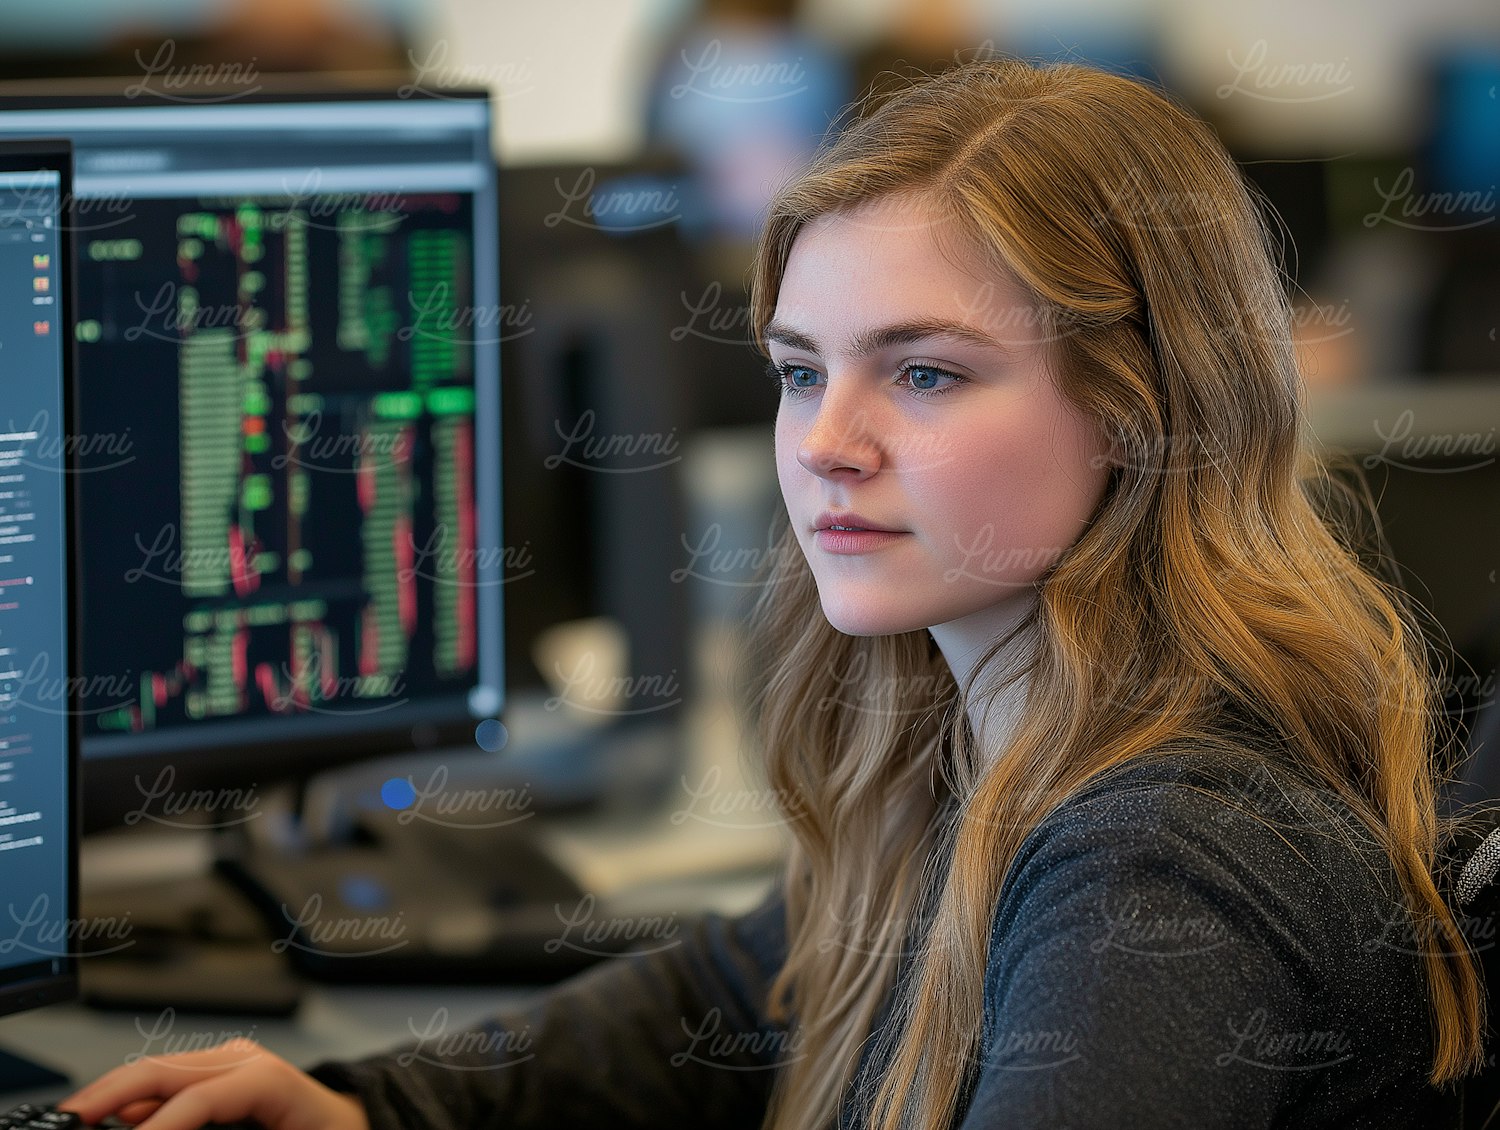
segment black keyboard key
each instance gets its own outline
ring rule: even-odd
[[[85,1125],[76,1113],[60,1111],[53,1107],[23,1104],[0,1114],[0,1130],[81,1130]]]

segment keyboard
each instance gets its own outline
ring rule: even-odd
[[[96,1127],[100,1130],[128,1130],[130,1125],[111,1117],[97,1124],[86,1124],[76,1113],[57,1110],[56,1106],[26,1103],[0,1113],[0,1130],[85,1130],[89,1127]],[[221,1130],[264,1130],[256,1123],[237,1123],[233,1124],[213,1124]]]
[[[73,1130],[87,1126],[76,1113],[60,1111],[51,1105],[22,1104],[0,1114],[0,1130]]]
[[[35,1103],[22,1103],[0,1113],[0,1130],[81,1130],[89,1124],[70,1110],[59,1110],[54,1106]],[[107,1122],[101,1122],[101,1125],[125,1125],[112,1118]]]

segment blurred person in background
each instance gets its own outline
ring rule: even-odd
[[[197,76],[211,76],[213,69],[232,67],[263,73],[308,72],[400,71],[409,67],[409,51],[421,9],[411,0],[221,0],[209,3],[179,0],[153,5],[127,6],[91,1],[57,5],[49,14],[12,12],[0,17],[0,26],[13,25],[0,39],[0,80],[99,77],[157,78],[164,90],[195,67]]]
[[[688,220],[692,235],[712,243],[728,245],[730,256],[748,264],[748,253],[774,193],[803,168],[853,93],[849,66],[837,50],[799,26],[797,0],[705,0],[668,39],[649,84],[646,137],[648,146],[669,148],[683,159],[696,184],[699,208]]]

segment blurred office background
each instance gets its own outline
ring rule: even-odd
[[[487,86],[499,107],[495,150],[502,169],[502,285],[507,411],[516,414],[508,520],[551,587],[507,592],[522,665],[557,696],[556,674],[580,669],[566,649],[613,656],[619,713],[648,712],[690,686],[694,702],[728,700],[736,683],[734,635],[775,504],[768,429],[775,401],[748,342],[744,284],[751,240],[768,195],[802,163],[845,105],[876,81],[988,50],[1087,61],[1161,82],[1211,121],[1278,214],[1315,430],[1322,443],[1351,450],[1374,486],[1404,578],[1460,656],[1447,688],[1456,719],[1495,698],[1500,513],[1500,7],[1486,0],[1206,3],[1196,0],[682,0],[140,0],[55,0],[0,10],[0,74],[11,80],[123,75],[139,97],[184,102],[206,77],[249,86],[271,71],[391,72],[424,89]],[[559,510],[587,520],[557,523]]]

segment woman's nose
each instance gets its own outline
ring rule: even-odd
[[[827,476],[843,473],[863,477],[876,473],[880,467],[880,447],[877,438],[878,432],[867,405],[854,388],[847,386],[840,389],[826,388],[819,400],[816,413],[798,448],[798,462],[814,475]]]

